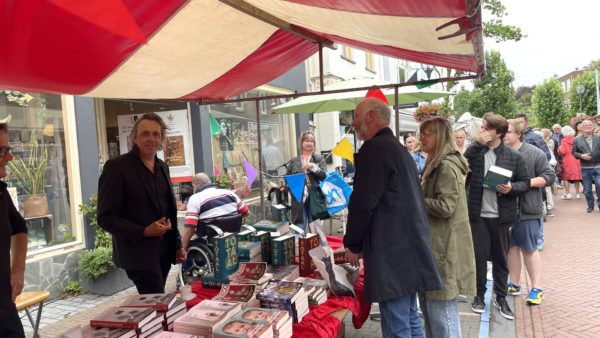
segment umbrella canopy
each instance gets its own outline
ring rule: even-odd
[[[281,114],[286,113],[316,113],[349,110],[354,110],[356,106],[367,95],[367,90],[358,91],[326,94],[310,96],[305,96],[295,99],[273,108],[273,112]],[[431,100],[452,94],[448,92],[428,89],[418,89],[414,86],[405,86],[398,89],[398,104],[405,104]],[[325,89],[328,90],[333,90],[364,87],[391,84],[387,82],[370,79],[353,79],[335,83]],[[392,106],[395,102],[394,95],[393,89],[386,89],[382,91]]]
[[[92,1],[66,0],[31,0],[27,1],[3,1],[0,5],[0,29],[3,33],[3,49],[0,55],[0,88],[34,92],[59,93],[114,98],[175,99],[226,99],[257,87],[278,77],[318,51],[318,42],[328,45],[339,43],[393,57],[473,72],[481,73],[485,70],[482,41],[480,0],[350,0],[340,1],[318,0],[114,0]]]

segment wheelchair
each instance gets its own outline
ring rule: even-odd
[[[214,272],[214,253],[211,242],[211,238],[219,235],[223,232],[239,232],[241,228],[243,215],[237,214],[235,215],[223,216],[211,219],[199,221],[196,232],[188,244],[187,255],[187,259],[181,265],[177,282],[177,289],[183,285],[190,285],[200,280],[203,276]]]

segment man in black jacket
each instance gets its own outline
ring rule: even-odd
[[[512,311],[506,302],[508,273],[507,258],[509,247],[509,235],[510,227],[514,225],[518,218],[517,196],[528,190],[530,185],[526,162],[518,152],[504,145],[502,141],[508,129],[508,121],[501,116],[491,113],[486,113],[483,118],[483,125],[476,141],[468,148],[464,154],[468,161],[471,171],[467,178],[467,195],[470,221],[475,252],[477,289],[477,295],[472,304],[472,310],[477,313],[483,313],[485,308],[484,299],[486,284],[487,260],[491,259],[493,263],[493,270],[494,290],[496,294],[495,305],[506,319],[515,319]],[[507,183],[495,186],[495,190],[483,187],[484,178],[489,168],[494,165],[511,171],[512,175]]]
[[[355,158],[356,170],[353,192],[349,202],[349,213],[344,244],[348,261],[355,266],[359,266],[359,257],[362,252],[365,269],[365,300],[369,302],[379,302],[383,337],[422,337],[423,333],[416,305],[416,292],[442,289],[443,284],[430,246],[428,218],[415,164],[407,150],[400,143],[389,128],[390,110],[386,104],[375,98],[367,98],[357,105],[353,124],[358,138],[365,141]]]
[[[168,168],[165,162],[159,159],[156,154],[164,142],[166,126],[158,114],[148,113],[138,119],[133,126],[130,137],[134,148],[128,153],[106,162],[99,180],[98,203],[98,225],[113,235],[113,259],[116,265],[124,269],[137,288],[139,294],[163,293],[167,276],[172,264],[185,261],[186,254],[182,247],[181,238],[177,229],[177,211]]]

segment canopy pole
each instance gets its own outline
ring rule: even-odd
[[[322,52],[323,48],[323,44],[320,40],[318,43],[319,47],[319,76],[320,88],[320,92],[323,92],[324,90],[324,86],[323,67],[323,54]]]
[[[395,126],[396,136],[399,140],[400,137],[399,132],[400,127],[399,118],[399,105],[398,90],[398,86],[394,86],[394,92],[395,102],[394,106],[395,116]]]
[[[260,199],[261,219],[265,219],[264,200],[264,188],[263,179],[262,156],[262,139],[261,135],[262,133],[260,113],[260,101],[258,98],[255,102],[256,111],[257,129],[258,154],[259,162],[258,160],[259,174],[259,187]]]

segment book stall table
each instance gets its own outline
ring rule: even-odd
[[[308,314],[304,316],[301,322],[293,324],[293,337],[336,337],[343,332],[342,320],[349,311],[353,313],[352,320],[354,328],[360,329],[369,316],[371,304],[363,302],[364,281],[362,275],[354,285],[357,298],[329,296],[326,302],[317,306],[310,306],[310,310]],[[196,298],[188,301],[186,303],[188,309],[206,299],[211,299],[219,293],[218,289],[203,288],[200,280],[192,285],[192,292],[196,293]],[[328,243],[334,249],[338,248],[342,246],[342,238],[334,236],[327,236]]]

